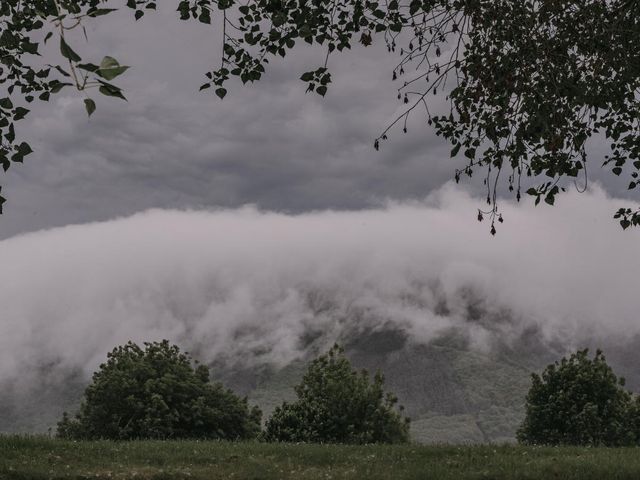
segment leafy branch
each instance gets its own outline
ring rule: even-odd
[[[489,216],[492,234],[503,220],[497,205],[504,189],[519,202],[525,193],[550,205],[573,182],[580,191],[586,189],[589,143],[606,141],[611,150],[602,163],[615,175],[629,175],[629,190],[640,187],[640,20],[638,0],[595,0],[504,2],[462,0],[178,0],[177,9],[180,20],[212,24],[217,11],[221,17],[222,48],[219,67],[208,72],[201,90],[211,89],[221,100],[227,95],[227,82],[234,77],[245,83],[260,81],[272,57],[282,57],[301,44],[320,45],[326,50],[321,66],[300,75],[308,91],[325,97],[332,82],[328,59],[358,43],[367,46],[383,40],[389,53],[400,57],[390,76],[401,83],[396,92],[404,110],[373,140],[376,151],[396,128],[407,132],[409,118],[423,107],[428,125],[452,144],[451,157],[464,156],[467,165],[453,173],[456,181],[482,170],[488,210],[479,209],[479,221]],[[84,63],[65,35],[72,30],[84,28],[84,22],[112,13],[109,0],[4,0],[0,7],[0,62],[0,84],[8,84],[9,96],[0,99],[0,162],[5,169],[31,152],[29,145],[16,139],[14,123],[29,113],[24,106],[16,106],[10,97],[18,92],[27,104],[37,97],[44,101],[68,85],[84,93],[94,88],[104,95],[125,99],[122,90],[110,82],[128,69],[107,55],[99,64]],[[41,68],[30,62],[39,52],[33,33],[52,25],[60,38],[60,51],[69,71],[58,65]],[[126,0],[137,21],[157,6],[154,0]],[[623,228],[640,224],[640,210],[621,208],[615,215]],[[437,94],[445,97],[448,105],[442,112],[428,100]],[[90,116],[96,109],[95,101],[88,97],[83,100]],[[49,78],[56,72],[63,77]]]

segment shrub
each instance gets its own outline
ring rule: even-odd
[[[409,419],[403,417],[395,408],[398,399],[390,393],[385,393],[383,388],[384,380],[381,374],[377,373],[371,382],[366,371],[357,372],[353,369],[342,348],[336,345],[325,354],[312,361],[300,384],[294,388],[298,398],[296,402],[290,404],[286,402],[276,408],[273,414],[267,422],[264,437],[267,441],[329,443],[398,443],[407,442],[409,438]]]
[[[526,416],[517,434],[518,440],[525,444],[617,446],[635,443],[635,429],[633,425],[634,403],[630,393],[624,389],[624,379],[617,377],[607,363],[602,352],[598,350],[594,358],[590,359],[587,348],[547,367],[541,375],[533,374],[531,387],[526,398]]]
[[[161,342],[145,343],[143,349],[131,342],[115,348],[93,376],[91,384],[86,388],[80,409],[73,420],[65,413],[58,425],[57,435],[62,438],[81,439],[135,439],[140,438],[163,439],[190,438],[213,439],[247,439],[256,437],[260,431],[261,411],[256,407],[250,409],[246,399],[241,399],[218,383],[210,383],[208,368],[202,365],[194,369],[191,364],[191,358],[165,340]]]

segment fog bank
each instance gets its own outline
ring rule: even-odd
[[[215,211],[147,211],[124,219],[53,229],[0,241],[0,263],[4,275],[0,292],[0,382],[44,368],[51,372],[81,369],[88,377],[113,346],[132,340],[139,342],[169,338],[208,362],[223,357],[231,361],[270,362],[279,365],[304,355],[305,339],[320,333],[327,345],[351,328],[378,328],[393,325],[406,331],[413,342],[427,342],[452,328],[465,333],[476,348],[490,349],[492,335],[517,336],[527,328],[538,328],[546,338],[563,340],[569,348],[590,336],[627,337],[640,333],[637,312],[638,231],[622,232],[610,215],[627,202],[608,198],[601,190],[563,196],[556,207],[501,204],[505,222],[491,238],[488,223],[475,220],[479,200],[448,186],[419,204],[391,204],[382,209],[350,212],[320,212],[292,216],[250,208]]]

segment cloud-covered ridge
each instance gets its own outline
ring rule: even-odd
[[[305,335],[321,331],[330,342],[350,323],[365,323],[371,328],[392,324],[404,329],[415,342],[425,342],[452,328],[464,330],[481,349],[494,331],[513,335],[533,325],[549,337],[564,337],[576,342],[584,335],[631,336],[640,330],[637,313],[638,232],[622,232],[609,217],[621,202],[607,198],[602,191],[563,196],[556,208],[503,204],[504,223],[493,239],[486,224],[475,221],[473,213],[480,201],[452,188],[446,188],[422,203],[389,205],[385,209],[351,212],[320,212],[292,216],[247,208],[209,212],[152,210],[114,221],[66,227],[16,237],[0,242],[0,263],[4,272],[0,298],[0,382],[47,365],[92,372],[111,348],[128,340],[141,341],[168,338],[196,352],[202,361],[213,361],[221,355],[236,360],[251,358],[282,364],[303,354]],[[481,304],[481,319],[469,319],[470,301]],[[495,324],[507,312],[510,321]]]

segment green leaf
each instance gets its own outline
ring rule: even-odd
[[[273,26],[277,28],[285,24],[287,20],[287,16],[284,12],[279,12],[274,15],[273,14],[272,20]]]
[[[71,75],[61,67],[58,65],[57,64],[54,68],[60,73],[64,76],[67,77],[71,77]]]
[[[100,82],[103,84],[99,88],[99,92],[106,96],[120,98],[126,101],[126,99],[122,93],[121,89],[113,85],[109,84],[105,82]]]
[[[320,95],[324,97],[327,91],[327,87],[323,85],[316,87],[316,92]]]
[[[410,10],[409,8],[410,15],[414,15],[422,6],[422,2],[419,0],[412,0],[410,4]]]
[[[90,10],[87,14],[88,16],[93,17],[97,17],[106,15],[112,12],[117,11],[117,9],[110,8],[104,9],[100,9],[98,8],[94,10]]]
[[[13,104],[8,96],[4,98],[0,99],[0,107],[3,109],[11,109],[13,108]]]
[[[100,67],[94,64],[90,63],[84,63],[82,64],[78,64],[77,67],[83,70],[88,71],[93,73],[97,72],[100,68]]]
[[[450,154],[451,157],[455,157],[458,153],[461,147],[461,144],[457,143],[451,151]]]
[[[30,145],[25,142],[23,142],[16,148],[16,152],[12,155],[11,159],[13,162],[22,163],[25,156],[29,155],[33,151],[30,146]],[[6,166],[5,169],[6,171]]]
[[[23,51],[24,51],[31,54],[38,55],[38,44],[36,43],[32,43],[26,40],[24,40],[21,45]]]
[[[32,147],[31,149],[30,145],[25,142],[23,142],[18,146],[17,150],[20,155],[24,156],[28,155],[33,152]]]
[[[60,50],[62,55],[66,58],[73,62],[77,62],[81,61],[81,57],[68,45],[62,36],[60,39]]]
[[[205,9],[203,9],[198,19],[201,23],[207,24],[211,24],[211,16],[209,11]]]
[[[14,124],[10,124],[8,130],[8,131],[5,135],[6,140],[10,142],[11,143],[13,143],[15,139],[15,129],[13,125]]]
[[[50,83],[50,89],[51,93],[55,94],[62,90],[64,87],[73,85],[70,83],[65,83],[55,80]]]
[[[126,66],[121,66],[118,61],[114,58],[109,56],[105,56],[102,61],[99,69],[96,73],[106,80],[110,81],[117,77],[126,71],[130,67]]]
[[[221,99],[223,99],[225,96],[227,92],[227,91],[225,88],[221,87],[215,90],[215,94]]]
[[[307,82],[313,80],[314,76],[314,72],[312,71],[308,71],[310,72],[306,72],[299,78],[303,81]]]
[[[14,111],[14,118],[13,116],[14,121],[18,121],[24,118],[29,112],[29,110],[25,108],[21,107],[17,107]]]
[[[84,99],[84,102],[87,113],[89,117],[94,113],[96,109],[96,105],[94,101],[91,99]]]

